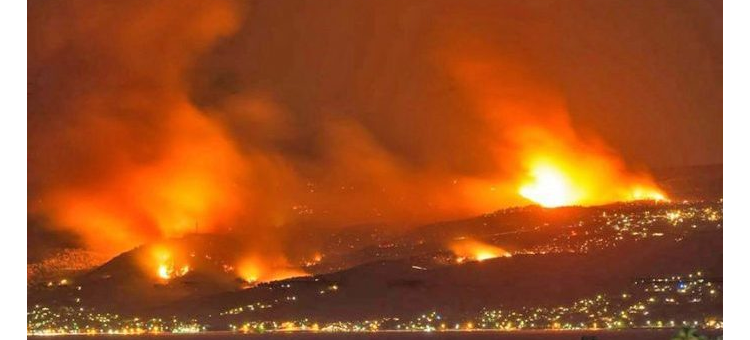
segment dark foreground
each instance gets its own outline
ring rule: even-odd
[[[596,336],[596,340],[670,340],[675,334],[677,330],[623,330],[619,331],[519,331],[513,332],[503,331],[497,332],[493,331],[449,332],[387,332],[353,333],[282,333],[248,334],[217,332],[197,334],[176,334],[142,335],[132,336],[140,340],[159,339],[194,340],[244,339],[276,339],[299,340],[334,339],[394,339],[407,340],[428,339],[432,340],[467,339],[481,340],[488,339],[515,340],[580,340],[584,337]],[[74,336],[64,336],[65,339],[114,339],[127,337],[120,335],[78,335]],[[700,332],[710,338],[714,339],[723,333],[720,331]]]

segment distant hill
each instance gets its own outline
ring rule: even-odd
[[[435,223],[411,229],[406,235],[376,224],[356,226],[336,229],[322,226],[289,228],[287,233],[292,235],[290,243],[299,246],[303,241],[312,244],[307,248],[314,248],[327,255],[323,262],[305,269],[310,272],[318,274],[341,270],[357,265],[376,260],[394,259],[420,252],[430,253],[443,246],[446,240],[463,235],[479,235],[485,237],[493,237],[508,247],[533,244],[540,237],[537,233],[529,241],[520,234],[496,236],[504,231],[514,231],[520,226],[537,226],[545,224],[556,224],[560,225],[574,221],[581,214],[591,213],[592,210],[576,207],[557,209],[555,214],[546,214],[538,207],[506,209],[477,218],[469,218],[464,220]],[[99,255],[78,247],[73,235],[60,236],[60,233],[43,226],[47,223],[36,216],[30,216],[29,223],[27,270],[27,279],[30,286],[83,274],[106,261]],[[717,199],[722,197],[722,164],[712,165],[657,169],[653,172],[657,181],[673,198],[694,200]],[[285,253],[294,255],[296,262],[302,255],[295,253],[311,251],[302,247],[287,247]],[[50,244],[50,240],[63,240],[63,244]],[[417,240],[423,240],[425,244],[414,246]],[[403,247],[413,248],[405,252]],[[498,218],[498,213],[505,215]]]
[[[638,278],[701,270],[709,276],[722,277],[722,244],[721,233],[699,234],[677,243],[661,240],[642,241],[589,254],[558,253],[544,256],[524,255],[422,270],[414,267],[408,260],[375,262],[338,272],[314,277],[292,279],[270,283],[251,289],[188,300],[153,311],[165,315],[194,316],[212,314],[219,325],[242,320],[259,320],[310,317],[320,320],[362,319],[389,316],[404,317],[431,310],[439,310],[447,315],[478,311],[486,307],[554,306],[569,303],[577,298],[604,293],[616,293]],[[258,303],[273,306],[235,316],[215,317],[222,311]]]
[[[250,288],[223,264],[233,263],[242,251],[242,243],[232,235],[197,235],[166,241],[171,246],[189,250],[191,270],[185,275],[161,283],[152,272],[144,271],[140,259],[148,255],[149,246],[142,246],[119,256],[94,270],[73,278],[65,285],[39,285],[29,288],[28,304],[78,306],[133,315],[153,315],[209,318],[218,326],[241,320],[302,317],[315,317],[319,319],[357,319],[383,315],[396,316],[436,309],[458,313],[478,310],[485,307],[562,304],[584,296],[607,292],[617,292],[636,278],[702,270],[710,276],[722,276],[722,228],[721,203],[717,201],[702,202],[658,204],[648,202],[622,203],[596,207],[573,207],[546,209],[537,207],[511,208],[469,219],[431,224],[392,237],[372,237],[368,246],[364,235],[346,235],[360,240],[360,247],[344,252],[345,248],[336,249],[337,256],[326,256],[318,269],[321,274],[266,283]],[[514,253],[513,257],[458,263],[447,247],[450,241],[467,237],[509,249]],[[229,312],[240,307],[245,308],[239,313]]]
[[[714,164],[710,165],[704,165],[684,167],[677,167],[657,169],[653,171],[657,183],[668,192],[670,196],[676,199],[685,199],[689,200],[702,199],[717,199],[723,197],[723,164]]]

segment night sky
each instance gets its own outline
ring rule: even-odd
[[[238,32],[224,40],[203,56],[192,79],[194,100],[202,105],[213,106],[233,93],[244,92],[268,93],[292,114],[308,135],[322,108],[359,121],[390,150],[411,161],[433,148],[438,139],[449,138],[464,128],[475,128],[463,119],[471,114],[446,73],[434,58],[446,47],[471,57],[470,42],[478,41],[521,60],[564,95],[575,128],[597,134],[630,161],[643,162],[652,167],[722,163],[722,10],[720,1],[609,1],[375,1],[367,2],[325,1],[321,4],[301,1],[260,1],[251,3]],[[429,127],[428,137],[412,138],[417,127]],[[289,148],[305,147],[305,136],[294,136],[303,141]]]

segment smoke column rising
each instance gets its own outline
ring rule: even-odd
[[[535,6],[511,1],[485,12],[486,2],[474,1],[463,10],[454,3],[351,2],[325,1],[313,7],[296,1],[139,1],[93,2],[68,0],[55,2],[33,1],[29,6],[29,168],[30,214],[49,218],[51,227],[80,234],[87,247],[112,254],[152,240],[195,232],[240,232],[253,235],[275,260],[272,244],[283,242],[279,229],[295,223],[336,226],[382,220],[400,226],[488,212],[502,207],[531,203],[519,193],[519,187],[533,178],[537,162],[552,163],[570,176],[568,183],[581,190],[570,203],[593,204],[637,198],[633,190],[656,190],[646,173],[632,171],[616,153],[592,133],[581,134],[572,124],[563,90],[545,74],[548,66],[533,48],[550,29]],[[495,20],[497,13],[520,19]]]

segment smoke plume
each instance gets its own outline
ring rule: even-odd
[[[661,194],[643,169],[636,171],[591,130],[574,127],[566,96],[547,54],[556,45],[554,0],[544,6],[514,1],[502,2],[409,2],[393,1],[357,2],[326,0],[313,4],[302,1],[65,1],[32,1],[29,5],[29,169],[30,215],[45,217],[53,229],[70,231],[81,237],[88,248],[112,254],[149,241],[196,232],[239,232],[253,236],[271,259],[286,264],[278,255],[284,226],[309,224],[338,227],[367,222],[387,222],[397,226],[474,215],[518,204],[592,204],[652,197]],[[550,192],[560,201],[537,200]]]

